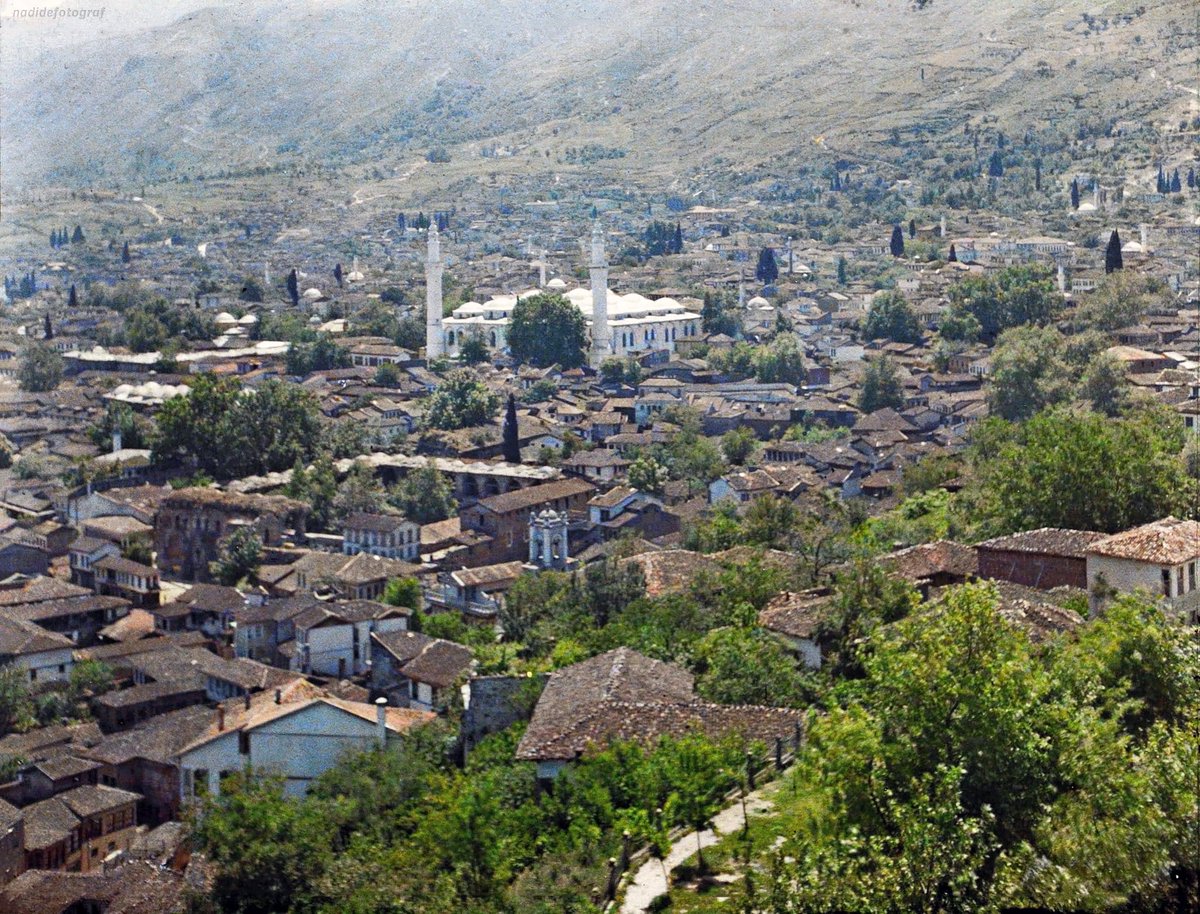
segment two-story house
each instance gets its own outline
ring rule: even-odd
[[[1191,623],[1200,623],[1200,522],[1169,517],[1092,542],[1085,550],[1087,579],[1093,611],[1099,611],[1112,593],[1140,591],[1162,599]]]
[[[372,659],[370,635],[374,632],[406,631],[409,627],[411,610],[365,600],[356,600],[343,603],[319,603],[295,616],[295,649],[289,666],[292,670],[306,674],[336,676],[340,679],[366,672]]]
[[[361,552],[392,559],[399,559],[412,562],[419,561],[420,541],[420,526],[402,516],[359,513],[348,516],[343,529],[343,554],[354,555]]]

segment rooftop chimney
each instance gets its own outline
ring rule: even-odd
[[[122,434],[120,428],[113,429],[112,438],[112,452],[115,453],[122,450],[123,444]]]
[[[282,689],[275,689],[275,704],[282,704]]]
[[[381,748],[386,744],[386,712],[387,698],[382,696],[375,701],[376,707],[376,730],[377,738]]]
[[[244,706],[246,711],[249,711],[251,707],[251,696],[249,692],[247,692],[244,697]]]

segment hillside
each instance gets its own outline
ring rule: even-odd
[[[1184,46],[1187,15],[1175,1],[1136,3],[1039,0],[934,2],[922,9],[883,0],[787,0],[767,6],[742,0],[495,0],[483,6],[469,0],[408,0],[394,5],[345,0],[318,8],[300,1],[203,10],[168,26],[80,45],[16,65],[5,55],[2,170],[8,184],[53,179],[76,183],[134,176],[153,179],[299,162],[372,163],[393,169],[446,145],[458,172],[486,172],[500,160],[482,155],[496,151],[531,173],[613,166],[665,185],[684,175],[692,188],[737,181],[740,172],[766,177],[814,157],[887,158],[907,135],[937,137],[989,116],[1010,132],[1085,117],[1176,121],[1188,115],[1196,94],[1172,83],[1189,78],[1196,52]]]

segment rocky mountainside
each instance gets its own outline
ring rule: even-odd
[[[364,162],[393,167],[444,146],[454,161],[485,171],[490,156],[519,156],[529,170],[549,172],[572,166],[615,167],[664,180],[683,175],[766,173],[817,154],[865,159],[886,156],[906,136],[936,136],[991,117],[1013,132],[1059,119],[1084,116],[1168,121],[1193,116],[1195,47],[1186,5],[1174,0],[1145,0],[1143,4],[1078,0],[933,0],[920,8],[886,0],[495,0],[409,0],[399,3],[341,0],[331,3],[256,3],[201,10],[166,26],[45,53],[35,59],[3,62],[3,171],[6,183],[39,180],[99,181],[134,174],[152,178],[294,162]]]

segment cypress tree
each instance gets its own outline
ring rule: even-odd
[[[1177,193],[1181,192],[1182,188],[1178,169],[1175,169],[1172,176],[1170,184],[1170,191],[1173,193]]]
[[[77,224],[71,239],[72,243],[82,243],[85,239],[84,234],[79,224]]]
[[[837,264],[837,278],[839,285],[846,285],[847,279],[847,263],[844,256],[839,258]]]
[[[126,241],[123,246],[121,256],[122,262],[127,264],[131,262],[131,258],[128,241]]]
[[[58,248],[58,241],[57,230],[52,229],[50,236],[50,244],[52,248]]]
[[[949,249],[948,258],[947,257],[948,262],[957,262],[957,258],[955,246],[952,242]]]
[[[1072,209],[1078,210],[1080,203],[1078,179],[1073,179],[1070,186],[1070,196]]]
[[[773,250],[769,247],[763,249],[760,253],[755,275],[759,282],[768,285],[775,282],[778,277],[779,272]]]
[[[69,289],[68,302],[68,308],[73,309],[78,307],[78,303],[77,292],[75,284],[72,284]]]
[[[1123,270],[1123,260],[1121,248],[1121,243],[1118,231],[1114,229],[1111,234],[1105,253],[1105,273],[1109,274],[1116,270]]]
[[[1189,189],[1194,189],[1196,185],[1196,177],[1194,168],[1189,168],[1187,179],[1187,185]]]
[[[407,219],[405,213],[400,213],[397,218],[398,227],[401,232],[405,232],[407,228]]]
[[[908,225],[909,237],[911,239],[915,239],[916,233],[916,227],[914,219],[910,219],[909,226]]]
[[[1040,160],[1035,160],[1035,190],[1042,191],[1042,183],[1041,164]]]
[[[992,152],[989,162],[988,169],[988,175],[991,177],[1001,177],[1004,173],[1003,157],[999,149]]]
[[[54,333],[49,313],[45,313],[44,316],[44,340],[52,340],[54,337]]]
[[[521,458],[519,440],[519,434],[514,394],[510,393],[508,398],[506,413],[503,425],[502,438],[503,459],[509,463],[521,463]]]
[[[289,272],[286,281],[286,288],[294,308],[299,305],[298,273],[293,267]]]
[[[676,224],[673,242],[673,253],[678,254],[682,253],[683,244],[681,225],[678,221]]]
[[[901,257],[904,253],[904,240],[903,233],[899,224],[896,224],[893,229],[890,241],[890,253],[895,257]]]
[[[1159,164],[1156,180],[1156,191],[1161,194],[1165,192],[1165,180],[1162,165]]]
[[[344,275],[342,266],[340,262],[335,264],[333,272],[334,277],[339,289],[343,287],[343,277]]]

